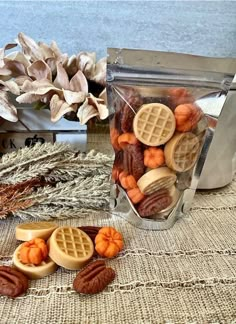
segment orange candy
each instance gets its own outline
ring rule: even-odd
[[[127,191],[128,196],[132,202],[132,203],[136,204],[143,200],[145,196],[140,190],[138,187],[136,188],[134,188]]]
[[[182,104],[178,106],[177,106],[174,112],[175,117],[176,121],[176,130],[180,132],[187,132],[193,130],[196,126],[202,115],[202,112],[200,108],[193,104]]]
[[[104,227],[99,230],[99,231],[95,238],[95,249],[100,256],[104,257],[111,258],[117,255],[123,248],[124,242],[123,244],[123,239],[121,233],[116,230],[115,228],[111,227]]]
[[[153,147],[149,147],[148,149],[144,150],[144,164],[145,166],[153,169],[158,167],[164,164],[165,163],[165,159],[163,150],[159,148]]]
[[[124,189],[128,189],[126,190],[132,189],[137,187],[137,183],[134,177],[135,176],[129,175],[128,174],[128,173],[124,171],[120,173],[119,178],[121,185]]]
[[[124,149],[127,144],[132,144],[134,145],[138,143],[138,141],[134,134],[132,133],[124,133],[118,137],[118,143],[121,148]]]
[[[30,264],[39,265],[42,261],[46,259],[48,255],[48,249],[46,244],[44,240],[40,238],[36,238],[34,239],[29,241],[22,244],[22,246],[20,250],[20,258],[22,263],[26,264]]]
[[[183,88],[170,88],[168,91],[168,95],[170,95],[172,103],[176,106],[175,107],[181,104],[190,103],[194,102],[194,99],[190,92],[187,89]]]

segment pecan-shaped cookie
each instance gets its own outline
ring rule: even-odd
[[[77,228],[79,228],[79,229],[83,231],[90,237],[93,242],[94,243],[96,235],[98,234],[98,232],[101,228],[102,227],[90,226],[82,226]]]
[[[90,226],[80,226],[82,227],[78,227],[78,228],[86,233],[91,239],[95,247],[95,238],[98,233],[98,232],[101,228],[102,227]],[[93,256],[97,256],[98,254],[94,248],[94,251]]]
[[[135,145],[129,144],[125,147],[123,155],[123,161],[124,171],[125,171],[129,174],[133,175],[136,181],[142,176],[145,170],[143,153],[141,145],[139,144]]]
[[[173,198],[169,195],[169,191],[166,189],[161,189],[144,198],[138,206],[137,209],[138,212],[141,217],[148,217],[153,215],[168,207],[171,203]]]
[[[7,266],[0,266],[0,293],[1,295],[5,295],[11,297],[16,297],[20,295],[25,292],[28,288],[28,280],[25,276],[25,275],[20,272],[19,271]]]
[[[121,125],[121,129],[124,133],[133,131],[133,121],[135,114],[141,106],[142,104],[142,100],[140,96],[136,93],[132,93],[128,98],[123,98],[125,99],[123,107],[121,109],[121,119],[120,121]]]
[[[74,278],[73,287],[76,292],[77,292],[85,294],[95,294],[100,292],[105,289],[108,284],[115,279],[115,271],[111,268],[106,267],[105,262],[102,260],[98,260],[91,263],[79,272],[75,279]]]

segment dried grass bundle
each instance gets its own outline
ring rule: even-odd
[[[29,148],[25,148],[9,154],[4,155],[0,164],[0,174],[1,178],[0,191],[0,218],[4,218],[8,215],[18,216],[24,219],[33,218],[47,219],[51,218],[84,217],[89,211],[104,210],[108,210],[109,206],[110,190],[110,177],[113,158],[104,154],[91,151],[86,154],[75,152],[69,145],[54,143],[56,144],[45,143]]]
[[[41,185],[40,180],[41,179],[35,178],[24,182],[13,185],[0,185],[0,219],[2,218],[6,218],[7,215],[12,214],[18,211],[19,210],[23,210],[33,205],[34,203],[33,199],[23,199],[33,192],[34,188]]]

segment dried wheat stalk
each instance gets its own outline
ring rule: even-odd
[[[94,151],[90,151],[88,154],[80,153],[79,154],[72,150],[68,145],[60,144],[60,146],[53,144],[48,143],[33,148],[31,152],[29,148],[17,151],[18,155],[15,152],[3,157],[3,161],[0,164],[0,172],[1,182],[4,183],[13,184],[27,180],[37,176],[43,176],[47,179],[57,181],[69,181],[79,176],[87,176],[99,174],[109,174],[112,165],[113,159],[112,157]],[[48,150],[51,154],[51,155],[43,153]],[[55,151],[54,145],[58,146],[55,154]],[[9,167],[4,170],[3,165],[5,168],[7,164]],[[40,155],[37,150],[37,147],[40,149]],[[12,156],[14,163],[10,160]],[[29,156],[31,159],[31,163],[29,163]],[[42,146],[46,147],[42,151]]]
[[[84,218],[93,215],[97,216],[101,215],[101,210],[88,209],[73,207],[74,208],[67,207],[63,207],[63,208],[55,206],[47,205],[39,205],[37,206],[29,207],[29,208],[22,210],[20,210],[15,213],[13,213],[13,215],[19,217],[23,220],[36,219],[46,220],[55,219],[81,218]],[[107,213],[108,216],[108,211],[102,211],[103,215]]]
[[[58,143],[53,144],[47,143],[40,145],[39,143],[34,146],[29,148],[24,148],[14,152],[4,155],[3,156],[0,165],[0,178],[2,183],[3,179],[6,174],[11,174],[15,170],[21,170],[26,168],[30,165],[34,165],[35,163],[40,161],[54,158],[55,159],[60,160],[62,152],[63,154],[70,149],[69,145]]]
[[[100,208],[109,201],[110,183],[108,175],[97,175],[92,177],[79,177],[71,181],[63,183],[61,182],[56,185],[56,187],[48,187],[40,188],[34,193],[27,197],[27,199],[32,199],[36,201],[41,204],[69,205],[78,205],[82,199],[85,206],[89,202],[94,209]],[[99,200],[94,202],[94,198],[95,199]]]
[[[35,192],[22,198],[22,200],[29,200],[33,201],[32,205],[28,208],[24,210],[19,210],[13,213],[13,215],[18,216],[23,219],[32,218],[48,219],[53,218],[60,218],[83,217],[88,214],[97,210],[109,210],[110,188],[109,176],[105,175],[98,175],[93,177],[79,177],[71,181],[63,183],[58,183],[55,188],[47,186],[43,188],[40,188]]]

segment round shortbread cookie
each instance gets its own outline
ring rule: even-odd
[[[155,169],[151,170],[146,173],[138,180],[137,184],[141,192],[146,195],[152,194],[154,192],[161,189],[165,189],[170,187],[175,183],[177,178],[175,173],[167,167],[162,167]]]
[[[49,247],[49,255],[55,263],[67,269],[72,270],[77,270],[81,268],[89,262],[93,255],[94,251],[94,246],[92,241],[86,233],[82,231],[77,228],[71,227],[60,227],[55,230],[48,241]]]
[[[57,268],[58,267],[56,263],[52,261],[50,257],[47,257],[47,259],[43,261],[38,265],[30,264],[24,264],[21,262],[20,255],[20,250],[22,246],[23,242],[22,244],[18,246],[13,255],[13,263],[16,268],[23,273],[30,279],[39,279],[51,274],[55,272]]]
[[[33,240],[31,239],[37,238],[41,238],[45,240],[49,238],[52,233],[58,226],[56,223],[44,221],[39,222],[24,223],[17,225],[15,230],[16,238],[17,240],[26,241]]]
[[[192,133],[187,132],[185,133],[176,133],[171,139],[165,146],[164,151],[166,165],[173,170],[179,172],[184,172],[192,168],[197,160],[200,147],[200,143],[198,137]]]
[[[141,107],[135,116],[133,123],[133,127],[135,135],[139,141],[147,145],[152,146],[157,146],[165,144],[172,136],[174,133],[176,124],[174,115],[170,108],[165,105],[158,103],[152,103],[146,104],[141,106]]]

